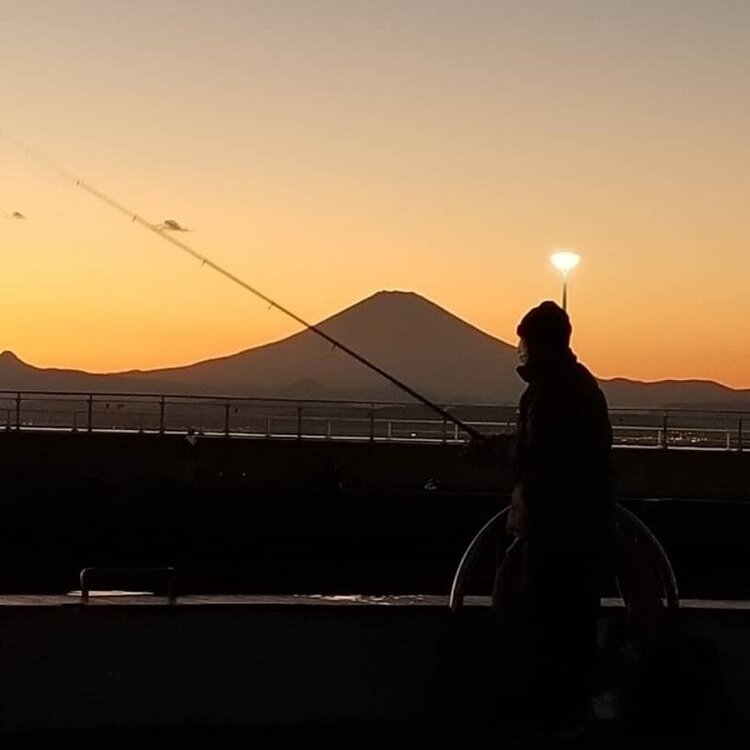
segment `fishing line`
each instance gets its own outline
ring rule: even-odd
[[[354,350],[340,342],[315,325],[306,321],[295,313],[266,295],[174,236],[164,229],[148,221],[139,214],[131,210],[102,191],[78,177],[4,132],[0,130],[0,135],[32,157],[49,168],[74,185],[100,201],[184,252],[237,285],[268,303],[269,309],[275,308],[361,363],[374,371],[407,393],[411,396],[463,430],[476,440],[483,440],[483,434],[424,396]]]

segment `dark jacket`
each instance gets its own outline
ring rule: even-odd
[[[613,504],[612,497],[610,456],[612,433],[606,400],[596,380],[568,348],[557,354],[518,368],[519,374],[528,384],[520,400],[516,440],[516,480],[508,522],[508,529],[520,537],[556,545],[598,546],[605,541],[611,526]]]

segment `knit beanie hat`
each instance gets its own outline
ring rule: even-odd
[[[538,348],[555,349],[563,349],[569,346],[572,328],[567,312],[554,302],[548,300],[531,309],[524,315],[517,328],[517,334],[530,345]]]

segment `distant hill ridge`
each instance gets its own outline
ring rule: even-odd
[[[276,342],[184,366],[100,374],[71,369],[39,368],[26,364],[10,351],[0,353],[0,389],[15,390],[150,393],[272,397],[412,401],[406,392],[308,328]],[[427,398],[441,404],[460,403],[515,404],[524,386],[515,371],[517,363],[515,347],[486,333],[429,300],[411,291],[380,291],[316,324],[317,328]],[[611,406],[658,407],[678,405],[741,409],[750,409],[750,390],[736,390],[708,380],[666,380],[652,383],[616,378],[601,381]]]

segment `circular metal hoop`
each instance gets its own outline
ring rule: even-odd
[[[620,542],[632,545],[641,552],[657,579],[660,590],[661,603],[669,612],[679,608],[679,597],[676,579],[671,563],[663,548],[654,534],[640,518],[617,502],[615,508],[615,524]],[[455,571],[449,597],[449,608],[455,612],[462,608],[466,588],[480,555],[490,540],[495,539],[510,508],[506,507],[487,521],[476,534],[467,547]],[[623,598],[626,608],[629,608],[628,593],[621,572],[616,572],[618,588]]]

